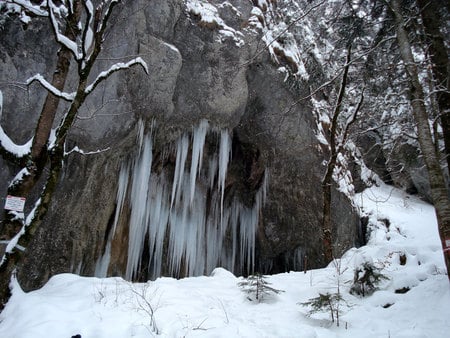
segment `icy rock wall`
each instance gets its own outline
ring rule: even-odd
[[[129,203],[131,211],[129,217],[127,259],[124,277],[129,280],[153,278],[166,274],[173,276],[188,276],[208,274],[216,267],[221,266],[233,272],[248,274],[254,272],[256,235],[261,209],[265,199],[267,179],[265,173],[261,185],[255,194],[252,206],[244,205],[237,196],[225,197],[227,170],[232,154],[231,150],[232,142],[229,130],[210,130],[208,122],[203,119],[191,134],[187,133],[182,134],[175,143],[175,165],[173,171],[163,169],[159,173],[152,170],[153,149],[151,133],[144,135],[141,122],[139,136],[139,151],[131,163],[124,163],[120,172],[117,193],[117,204],[113,227],[103,255],[98,261],[95,274],[100,277],[107,276],[111,257],[111,250],[121,250],[111,245],[120,217],[127,217],[122,214],[124,203]],[[204,154],[206,135],[215,140],[218,147]]]
[[[309,103],[295,104],[300,97],[308,97],[314,78],[292,81],[265,49],[261,39],[265,31],[251,29],[254,7],[250,1],[189,1],[190,5],[180,0],[137,0],[122,3],[115,13],[99,62],[93,71],[94,76],[125,56],[139,55],[148,63],[149,76],[139,69],[116,73],[94,92],[80,111],[68,138],[67,149],[75,147],[96,154],[89,155],[73,152],[65,159],[62,177],[46,218],[27,250],[26,258],[18,272],[23,289],[30,290],[41,286],[54,274],[67,272],[85,275],[127,275],[139,280],[157,274],[189,274],[203,264],[203,273],[216,264],[225,266],[237,274],[245,274],[255,263],[255,270],[266,274],[301,269],[306,257],[308,268],[323,266],[320,235],[321,199],[319,186],[323,173],[324,154],[318,152],[315,121]],[[32,137],[46,91],[37,85],[30,86],[25,94],[12,84],[23,81],[37,73],[51,80],[59,47],[49,37],[52,31],[45,18],[35,18],[26,28],[12,16],[0,28],[0,85],[4,95],[2,126],[18,143],[27,142]],[[342,250],[354,245],[355,214],[347,200],[337,192],[334,204],[335,243]],[[0,190],[6,192],[7,183],[17,170],[0,159]],[[203,220],[204,232],[175,224],[175,217]],[[169,241],[184,231],[184,239],[202,243],[203,257],[184,242]],[[266,168],[270,168],[266,202],[258,213],[254,203],[262,200],[262,179],[268,175]],[[199,217],[190,206],[206,203],[206,209]],[[242,227],[243,223],[258,224],[253,238],[251,228]],[[70,75],[66,89],[71,91],[76,78]],[[131,216],[144,227],[132,229]],[[145,203],[148,213],[136,212]],[[138,243],[129,254],[130,242]],[[206,245],[219,237],[213,248]],[[213,231],[208,231],[208,222],[214,223]],[[217,230],[223,223],[225,234]],[[318,65],[311,74],[321,72]],[[152,120],[158,122],[151,132]],[[202,11],[194,4],[202,2]],[[150,200],[156,212],[150,212]],[[63,113],[64,102],[57,114]]]

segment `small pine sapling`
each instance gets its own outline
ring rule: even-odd
[[[331,319],[333,323],[336,321],[336,325],[339,326],[340,303],[344,300],[340,294],[341,293],[331,293],[327,293],[323,294],[319,293],[319,296],[312,298],[308,301],[300,304],[303,306],[310,307],[308,315],[311,315],[318,312],[322,312],[329,311],[331,316]]]
[[[373,263],[369,262],[365,262],[360,266],[356,268],[355,267],[353,284],[350,288],[350,293],[354,295],[358,295],[363,297],[368,296],[374,293],[377,289],[377,287],[382,280],[388,279],[388,277],[381,273],[381,269],[376,267]]]
[[[335,271],[333,275],[335,279],[336,285],[336,293],[330,293],[328,292],[323,294],[319,292],[319,296],[309,299],[309,301],[303,303],[299,303],[300,305],[311,308],[308,313],[309,316],[315,313],[320,312],[330,312],[331,319],[334,324],[334,321],[339,328],[340,323],[340,315],[342,311],[341,306],[342,303],[349,306],[345,301],[341,293],[341,284],[343,283],[342,278],[348,267],[342,267],[342,259],[333,259],[333,264]]]
[[[238,285],[244,292],[248,294],[247,298],[251,301],[255,300],[259,302],[263,301],[263,299],[268,297],[269,295],[278,294],[284,291],[280,290],[274,288],[270,286],[271,284],[264,279],[267,277],[259,273],[254,274],[256,275],[251,275],[246,278],[241,282],[238,283]]]

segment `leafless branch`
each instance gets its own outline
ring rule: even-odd
[[[66,36],[60,32],[59,24],[54,11],[54,4],[52,0],[48,0],[48,11],[52,28],[55,36],[56,41],[62,46],[70,51],[73,55],[76,60],[80,60],[82,56],[78,51],[78,47],[76,42],[71,40]]]
[[[101,72],[94,81],[93,83],[86,88],[85,92],[87,95],[91,93],[100,83],[116,72],[125,69],[127,69],[133,66],[138,65],[142,66],[142,67],[147,74],[148,74],[148,70],[146,62],[140,57],[138,57],[126,63],[117,63],[112,66],[106,71]]]
[[[44,17],[48,16],[48,12],[37,5],[32,4],[29,0],[8,0],[5,2],[18,5],[25,10],[35,15]]]
[[[66,93],[59,90],[52,85],[47,81],[44,78],[41,74],[37,74],[32,77],[28,79],[26,83],[28,86],[34,82],[38,82],[47,90],[57,97],[66,101],[71,102],[72,102],[75,96],[75,93]]]
[[[364,101],[364,94],[365,88],[363,88],[361,92],[359,101],[356,108],[354,110],[352,114],[347,121],[345,126],[344,127],[342,139],[341,143],[339,147],[341,150],[344,145],[347,139],[349,130],[351,125],[356,121],[358,113],[360,111]]]
[[[106,149],[101,149],[94,151],[85,151],[81,149],[77,146],[76,146],[69,151],[64,153],[65,156],[69,155],[72,153],[78,153],[82,155],[93,155],[109,151],[110,149],[110,147],[104,148]]]
[[[83,5],[85,9],[86,15],[86,17],[81,41],[82,47],[81,49],[82,55],[83,60],[86,60],[88,51],[90,50],[93,42],[93,33],[92,29],[93,21],[93,6],[92,2],[89,0],[83,2]]]

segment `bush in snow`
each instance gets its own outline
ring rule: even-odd
[[[156,294],[156,290],[151,290],[150,281],[141,286],[132,284],[130,284],[130,288],[131,292],[135,295],[135,304],[137,304],[137,310],[142,312],[148,316],[149,322],[149,327],[150,331],[155,333],[156,335],[160,334],[156,321],[155,317],[155,313],[158,307],[154,305],[152,301]]]
[[[247,298],[251,301],[255,300],[260,302],[269,295],[278,294],[284,290],[279,290],[269,286],[271,284],[264,279],[267,277],[259,273],[254,274],[256,275],[251,275],[246,278],[241,282],[238,283],[238,285],[244,292],[248,294]]]

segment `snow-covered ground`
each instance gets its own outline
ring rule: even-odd
[[[266,278],[271,286],[285,291],[267,298],[261,302],[249,301],[238,285],[242,279],[219,267],[209,276],[182,279],[162,278],[143,284],[132,284],[119,278],[87,278],[69,274],[56,275],[40,290],[25,294],[15,282],[11,300],[0,315],[0,338],[50,337],[67,338],[78,335],[83,338],[150,337],[159,335],[163,337],[337,337],[408,337],[448,337],[450,333],[450,285],[445,271],[434,211],[430,205],[391,187],[383,186],[369,189],[356,197],[356,201],[371,218],[371,240],[362,248],[349,250],[340,261],[323,269],[274,275]],[[370,261],[388,277],[373,295],[363,298],[349,294],[354,268],[365,261]],[[321,293],[335,292],[339,280],[344,301],[341,305],[340,327],[331,323],[329,313],[325,312],[308,316],[308,308],[298,304],[305,302]],[[395,293],[401,289],[410,291],[404,293]]]

